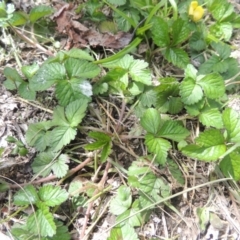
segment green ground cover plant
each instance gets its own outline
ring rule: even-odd
[[[240,113],[232,108],[228,107],[229,95],[239,94],[239,65],[236,59],[230,56],[233,48],[229,42],[235,29],[240,27],[240,16],[235,13],[232,5],[225,0],[185,1],[161,1],[137,0],[100,1],[90,0],[83,4],[79,4],[77,11],[84,13],[84,18],[99,23],[108,19],[99,9],[107,6],[113,11],[112,20],[117,30],[128,31],[137,28],[133,39],[129,45],[115,54],[101,59],[96,58],[97,54],[94,50],[73,48],[68,51],[58,51],[55,55],[50,57],[39,67],[36,63],[21,67],[21,73],[14,68],[6,67],[4,73],[6,80],[3,85],[9,90],[16,90],[21,97],[30,101],[37,99],[37,94],[54,87],[54,94],[57,104],[52,111],[52,119],[30,124],[25,135],[27,146],[16,139],[9,137],[9,142],[15,143],[18,147],[14,154],[27,154],[27,147],[34,147],[38,152],[31,165],[35,177],[47,177],[52,172],[61,184],[68,181],[72,175],[69,162],[78,162],[75,151],[80,149],[87,156],[92,156],[92,175],[96,174],[98,166],[113,165],[113,172],[123,175],[124,179],[108,204],[110,213],[116,216],[116,223],[110,231],[109,240],[122,239],[140,239],[134,228],[145,225],[156,204],[164,204],[177,213],[179,212],[171,203],[171,186],[165,178],[155,172],[154,168],[169,169],[171,176],[184,186],[184,177],[176,162],[171,157],[171,151],[178,151],[184,156],[200,161],[215,162],[215,166],[220,168],[225,177],[230,177],[236,181],[240,181],[240,156]],[[86,208],[95,200],[110,193],[113,188],[109,185],[101,185],[89,180],[85,185],[80,181],[70,182],[68,187],[45,184],[39,188],[31,184],[14,193],[13,202],[26,224],[14,224],[11,233],[15,239],[70,239],[68,227],[73,220],[64,223],[56,218],[54,214],[65,202],[70,202],[72,212],[78,207]],[[53,11],[50,7],[39,6],[31,10],[29,14],[15,11],[12,5],[0,2],[0,23],[5,32],[22,25],[51,27],[46,19]],[[126,149],[124,143],[125,139],[142,141],[147,154],[131,153],[135,160],[128,163],[128,167],[120,166],[114,153],[117,148]],[[92,107],[94,103],[107,102],[111,104],[110,97],[117,98],[121,106],[112,106],[117,109],[116,119],[109,128],[103,119],[109,118],[108,114],[100,112]],[[181,76],[159,76],[155,85],[152,80],[152,62],[157,55],[161,57],[160,67],[169,66],[176,68],[181,72]],[[130,115],[136,116],[139,120],[130,132],[122,132],[122,126]],[[143,41],[148,46],[145,55],[140,58],[136,57],[135,50]],[[187,124],[190,120],[199,126],[200,132],[196,137]],[[35,210],[28,216],[23,210],[30,206]],[[89,140],[79,144],[80,135]],[[32,32],[39,34],[39,27]],[[86,237],[84,231],[80,237]],[[142,19],[142,24],[137,26]]]

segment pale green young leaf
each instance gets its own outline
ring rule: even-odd
[[[198,71],[197,70],[192,64],[188,64],[185,70],[184,69],[184,74],[185,78],[192,78],[190,79],[196,80]]]
[[[9,23],[13,26],[18,26],[26,24],[27,20],[28,22],[28,17],[27,13],[20,11],[16,11],[18,12],[13,12],[13,14],[11,18],[9,19]]]
[[[184,20],[180,18],[179,18],[173,23],[172,28],[172,36],[173,40],[172,43],[174,46],[179,44],[185,41],[190,35],[190,27],[189,29],[188,21]]]
[[[64,52],[68,57],[82,59],[90,61],[94,61],[94,59],[87,51],[79,49],[80,48],[72,48],[68,51]]]
[[[141,124],[144,129],[148,132],[154,134],[156,134],[160,128],[161,120],[160,114],[159,113],[156,109],[150,108],[146,110],[143,116],[140,121]]]
[[[189,145],[183,148],[182,149],[183,154],[184,154],[190,157],[205,161],[214,161],[218,160],[219,157],[225,153],[226,149],[225,140],[223,135],[220,130],[214,129],[209,129],[204,132],[200,133],[199,137],[197,138],[196,139],[196,145],[192,144]]]
[[[236,150],[230,153],[230,154],[223,158],[221,162],[220,163],[220,167],[222,171],[226,177],[233,177],[235,181],[239,181],[240,179],[240,167],[239,169],[240,163],[240,153],[239,149],[236,149]]]
[[[49,175],[52,169],[52,167],[51,169],[52,163],[55,157],[55,154],[51,152],[43,152],[41,153],[40,153],[35,157],[33,162],[31,166],[33,170],[34,173],[42,176],[45,177]]]
[[[214,24],[210,27],[210,32],[214,34],[216,38],[223,39],[226,41],[229,41],[231,39],[233,31],[233,27],[231,23],[227,22],[218,22]]]
[[[227,131],[228,139],[228,141],[232,142],[237,143],[240,141],[240,117],[239,113],[234,110],[230,108],[226,108],[228,109],[225,109],[222,116],[223,120],[223,123]]]
[[[117,192],[117,194],[115,198],[113,198],[110,204],[110,209],[109,211],[115,215],[119,215],[126,211],[131,205],[132,203],[132,197],[131,190],[130,188],[123,185],[121,186],[120,186]]]
[[[60,150],[66,145],[70,143],[70,141],[74,139],[77,132],[76,129],[70,128],[72,127],[65,126],[61,126],[53,129],[51,133],[51,150],[55,152],[59,151]]]
[[[211,73],[202,78],[198,82],[198,84],[202,86],[203,89],[206,96],[211,99],[215,99],[223,96],[225,92],[225,87],[223,78],[217,73]]]
[[[64,64],[66,69],[67,74],[69,79],[74,78],[92,78],[96,76],[100,73],[100,68],[99,66],[95,64],[82,59],[68,58],[65,62]]]
[[[153,19],[153,24],[151,30],[153,37],[152,37],[155,44],[160,47],[166,47],[170,45],[169,29],[168,24],[164,19],[158,17],[157,19],[157,17]],[[161,32],[160,30],[161,28]]]
[[[5,67],[3,72],[5,76],[7,79],[8,80],[4,81],[3,85],[9,90],[13,90],[17,89],[19,85],[23,82],[23,80],[17,71],[18,70],[9,67]]]
[[[155,90],[149,87],[149,89],[146,89],[139,98],[141,102],[144,105],[142,106],[151,107],[152,105],[155,106],[156,102],[157,95],[156,91],[153,91]]]
[[[201,100],[203,96],[203,92],[200,86],[196,83],[194,79],[190,78],[185,78],[182,82],[180,86],[180,92],[181,98],[184,104],[191,105],[196,103]]]
[[[183,127],[179,122],[171,120],[166,120],[161,127],[161,129],[157,132],[157,136],[160,137],[169,139],[175,141],[179,142],[183,140],[190,134],[188,130]]]
[[[120,6],[125,4],[126,2],[126,0],[108,0],[106,1],[114,5]]]
[[[176,66],[183,69],[186,68],[186,67],[190,62],[188,55],[185,51],[179,48],[172,48],[168,47],[163,53],[164,57],[170,62],[174,64]]]
[[[53,14],[53,10],[50,6],[44,5],[41,5],[37,6],[31,9],[30,13],[29,14],[29,20],[33,23],[34,23],[39,19],[46,16],[51,14],[52,12]]]
[[[67,164],[69,162],[69,158],[68,155],[64,154],[61,154],[54,162],[51,167],[52,170],[56,177],[60,178],[64,177],[67,173],[69,168]]]
[[[49,143],[48,139],[48,135],[46,133],[49,128],[52,127],[52,122],[50,121],[44,121],[42,122],[30,124],[26,133],[26,142],[27,142],[29,146],[34,146],[39,151],[44,151]]]
[[[54,220],[53,214],[51,213],[50,212],[48,207],[43,204],[41,204],[39,203],[37,211],[29,216],[27,220],[27,227],[29,231],[30,232],[35,234],[38,235],[40,234],[41,237],[51,237],[56,234],[56,226]]]
[[[167,160],[167,165],[169,170],[171,174],[177,182],[178,183],[182,185],[183,187],[185,183],[185,180],[181,171],[178,165],[174,160],[170,159]]]
[[[68,199],[68,194],[66,190],[65,189],[61,189],[61,187],[59,186],[48,185],[44,185],[44,186],[40,188],[38,193],[39,197],[44,204],[51,207],[57,206],[64,202]]]
[[[145,143],[148,149],[148,151],[154,154],[156,154],[156,162],[161,163],[159,164],[164,164],[166,161],[167,153],[171,146],[170,142],[162,138],[156,137],[152,134],[147,134],[145,137]]]
[[[36,63],[34,63],[34,64],[26,66],[23,66],[21,69],[22,73],[24,74],[26,78],[30,79],[39,69],[39,65]]]
[[[205,98],[202,98],[201,100],[194,104],[190,105],[186,105],[184,106],[187,111],[188,114],[192,116],[198,116],[203,108],[205,104]]]
[[[127,224],[124,225],[120,227],[116,227],[111,230],[110,235],[107,240],[139,240],[139,239],[136,232],[134,228]]]
[[[142,163],[138,161],[134,161],[133,163],[132,161],[132,165],[128,168],[128,176],[140,176],[149,172],[150,171],[151,171],[149,167],[147,166],[141,166],[143,165]]]
[[[63,80],[65,77],[65,73],[66,75],[65,69],[61,64],[57,62],[52,62],[54,63],[50,63],[42,65],[35,75],[30,80],[29,84],[31,89],[37,91],[41,91],[46,90],[59,80]]]
[[[84,117],[85,116],[88,105],[88,100],[86,99],[80,99],[78,100],[74,100],[76,101],[72,102],[68,105],[67,106],[65,110],[65,114],[68,121],[71,127],[75,127],[81,122]]]
[[[217,108],[210,108],[212,109],[203,110],[199,116],[199,121],[204,125],[208,127],[212,126],[213,127],[218,128],[216,129],[221,129],[223,127],[222,114],[220,112]]]
[[[136,96],[144,92],[144,84],[143,84],[139,82],[133,82],[129,84],[128,90],[129,92],[132,96]]]
[[[212,14],[214,18],[215,19],[219,22],[223,21],[223,20],[229,16],[234,12],[234,8],[233,4],[229,3],[226,1],[214,1],[214,2],[210,8]]]
[[[15,193],[13,200],[15,205],[20,206],[28,205],[33,204],[34,204],[39,201],[39,198],[36,190],[34,186],[32,185],[27,185],[22,189]]]

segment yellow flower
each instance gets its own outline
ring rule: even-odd
[[[191,19],[195,22],[197,22],[202,19],[202,18],[204,14],[204,8],[203,10],[202,6],[199,6],[197,1],[192,1],[190,5],[188,13]]]

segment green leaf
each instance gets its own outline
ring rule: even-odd
[[[204,125],[208,127],[212,126],[213,127],[218,128],[216,129],[221,129],[223,127],[222,114],[220,112],[217,108],[210,108],[212,109],[203,110],[199,116],[199,121]]]
[[[56,221],[55,219],[56,228],[57,226],[56,233],[52,238],[51,236],[51,240],[70,240],[71,238],[71,236],[69,232],[68,233],[68,229],[67,226],[63,225],[63,223],[59,221]]]
[[[227,22],[223,22],[221,23],[217,23],[213,24],[210,28],[211,33],[217,38],[220,39],[224,39],[225,41],[229,41],[231,39],[233,31],[233,27],[231,23]]]
[[[67,121],[65,114],[65,110],[64,107],[58,106],[56,107],[55,108],[53,114],[53,125],[58,126],[64,126],[68,127],[69,125],[68,119]]]
[[[239,147],[238,149],[230,153],[230,154],[223,158],[223,159],[220,163],[220,168],[226,177],[233,177],[235,181],[239,181],[240,179],[240,167],[239,169],[240,161],[240,154]]]
[[[161,128],[157,133],[158,137],[161,137],[169,139],[175,141],[179,142],[183,140],[190,134],[188,130],[183,127],[179,122],[171,120],[166,120],[168,121],[165,121],[161,127]]]
[[[167,153],[170,148],[171,148],[171,144],[166,140],[162,138],[158,137],[156,137],[152,134],[147,134],[145,137],[145,143],[148,149],[148,151],[154,154],[156,154],[156,161],[161,164],[164,164],[166,161]]]
[[[149,87],[149,89],[147,89],[143,92],[139,98],[143,106],[149,107],[149,108],[153,105],[154,107],[156,103],[157,93],[154,91],[155,90]]]
[[[227,131],[227,135],[228,141],[235,143],[238,143],[240,140],[240,117],[239,113],[234,110],[230,108],[226,108],[228,109],[225,109],[222,116],[223,120],[223,123]]]
[[[48,15],[50,15],[53,11],[51,7],[44,5],[41,5],[37,6],[31,9],[30,13],[29,14],[29,19],[32,23],[36,22],[39,19]]]
[[[223,78],[219,74],[215,73],[211,73],[213,74],[209,74],[204,77],[199,81],[198,80],[198,84],[202,86],[203,89],[206,96],[211,99],[215,99],[223,96],[225,92],[225,87]]]
[[[45,185],[39,189],[39,197],[44,204],[51,207],[57,206],[64,202],[68,199],[68,194],[65,189],[61,189],[61,187],[59,186]]]
[[[110,204],[110,208],[109,211],[115,215],[119,215],[126,211],[131,205],[132,203],[132,198],[131,189],[123,185],[121,186],[120,186],[117,192],[117,194],[115,198],[113,198]]]
[[[152,37],[155,44],[160,47],[166,47],[170,45],[169,30],[167,22],[163,19],[158,17],[157,19],[157,17],[153,19],[153,24],[151,30],[153,37]]]
[[[88,100],[86,99],[80,99],[82,100],[77,100],[73,102],[72,102],[66,107],[65,111],[66,117],[69,123],[72,128],[77,126],[79,125],[86,114],[86,112],[88,105]]]
[[[229,57],[230,57],[231,53],[231,51],[232,51],[230,46],[222,42],[212,42],[211,45],[213,48],[219,55],[221,59],[225,59]]]
[[[40,153],[35,157],[33,162],[31,166],[33,170],[34,173],[42,176],[45,177],[49,175],[52,169],[52,164],[55,157],[55,154],[51,152],[43,152],[41,153]]]
[[[214,18],[215,19],[219,22],[223,21],[226,18],[231,15],[234,11],[234,6],[226,1],[214,1],[214,2],[210,8],[212,14]]]
[[[43,204],[39,204],[38,209],[37,211],[28,217],[27,222],[27,227],[29,231],[30,232],[35,234],[38,235],[40,234],[41,237],[47,237],[47,236],[51,237],[56,234],[56,226],[54,222],[54,218],[52,213],[50,211],[49,213],[49,208]]]
[[[192,78],[190,79],[196,80],[198,71],[197,70],[192,64],[188,64],[185,70],[184,69],[184,74],[185,78]]]
[[[35,100],[36,96],[36,92],[32,90],[29,88],[29,84],[27,82],[23,82],[19,85],[18,89],[19,95],[23,98],[29,100]]]
[[[179,18],[173,23],[172,28],[172,36],[173,40],[172,43],[174,46],[179,44],[185,41],[190,35],[190,29],[187,21],[182,20],[184,19]]]
[[[101,159],[100,157],[101,162],[105,162],[110,154],[111,152],[112,144],[113,143],[109,142],[105,144],[102,150],[101,155]]]
[[[89,62],[85,60],[80,59],[68,58],[64,64],[66,69],[67,73],[69,79],[74,78],[92,78],[96,76],[100,73],[100,67],[97,65],[93,63]]]
[[[168,168],[171,174],[177,182],[178,183],[182,185],[183,187],[185,183],[185,180],[181,171],[177,163],[171,159],[169,159],[167,160]]]
[[[34,64],[26,66],[23,66],[21,69],[22,73],[26,76],[25,77],[29,79],[34,76],[34,75],[39,69],[39,65],[35,63]]]
[[[9,21],[10,24],[14,26],[18,26],[26,24],[26,23],[28,19],[28,17],[26,13],[25,12],[17,11],[19,12],[14,12],[13,15]]]
[[[120,227],[122,228],[118,227],[112,228],[110,233],[110,237],[107,238],[107,240],[139,240],[139,239],[136,232],[134,228],[127,224],[122,226]]]
[[[176,66],[183,69],[188,65],[190,61],[188,56],[186,52],[183,50],[179,48],[172,48],[168,47],[163,53],[164,56],[168,61],[172,63]]]
[[[82,59],[90,61],[94,61],[94,59],[91,55],[90,56],[88,52],[77,48],[72,48],[68,51],[64,53],[68,56],[68,57]]]
[[[206,43],[202,33],[198,32],[194,32],[190,38],[189,41],[189,45],[192,50],[198,51],[198,52],[203,50],[206,49]]]
[[[184,104],[191,105],[196,103],[201,100],[203,96],[203,92],[200,86],[191,78],[185,78],[182,82],[180,86],[180,92],[181,98]]]
[[[159,131],[161,123],[161,120],[159,112],[156,109],[150,108],[146,110],[143,116],[140,121],[140,122],[142,126],[146,131],[150,133],[155,134]]]
[[[4,81],[4,84],[3,85],[9,90],[14,90],[18,88],[19,86],[23,81],[23,80],[16,70],[12,68],[8,67],[5,67],[3,72],[7,79],[8,80]]]
[[[126,0],[108,0],[106,1],[114,5],[120,6],[125,4],[126,2]]]
[[[133,82],[129,84],[128,90],[132,96],[136,96],[140,94],[144,91],[144,85],[142,83],[138,82]]]
[[[56,85],[56,89],[55,93],[60,105],[65,106],[76,100],[80,99],[84,100],[85,99],[89,99],[89,98],[92,94],[92,87],[89,81],[81,79],[73,78],[74,79],[59,81]]]
[[[51,150],[55,152],[59,151],[60,150],[66,145],[70,143],[70,141],[74,139],[76,135],[77,132],[76,129],[70,128],[72,127],[65,126],[61,126],[53,129],[51,133]]]
[[[27,185],[27,186],[17,192],[14,196],[14,204],[18,206],[22,206],[27,205],[34,204],[39,201],[38,195],[36,190],[33,185]]]
[[[30,87],[32,90],[39,91],[47,90],[50,87],[55,83],[60,80],[63,80],[65,77],[65,69],[60,63],[54,62],[52,63],[44,64],[44,65],[40,67],[40,68],[30,81]]]
[[[225,153],[226,149],[225,140],[220,130],[214,129],[209,129],[204,132],[200,134],[198,138],[196,140],[196,145],[192,144],[189,145],[183,148],[182,149],[183,154],[184,154],[190,157],[205,161],[214,161],[218,160],[219,157]]]
[[[53,172],[56,176],[56,177],[60,178],[64,177],[67,173],[69,168],[67,164],[69,161],[69,159],[68,155],[64,154],[61,154],[57,159],[52,165],[51,168],[53,171]]]
[[[171,114],[176,114],[182,111],[183,107],[183,104],[180,97],[170,97],[169,100],[169,108],[168,112]]]

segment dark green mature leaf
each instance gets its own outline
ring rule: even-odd
[[[27,227],[29,231],[30,232],[35,234],[38,235],[40,234],[41,237],[47,237],[47,236],[51,237],[56,234],[56,226],[54,220],[53,214],[49,212],[49,208],[46,205],[38,203],[38,210],[34,213],[28,217],[27,222]]]
[[[189,40],[189,44],[190,48],[196,51],[201,51],[205,49],[206,49],[206,43],[204,38],[202,34],[203,33],[198,32],[194,32],[190,38]]]
[[[31,9],[30,13],[29,14],[29,20],[33,23],[37,21],[39,19],[43,17],[51,14],[52,12],[53,14],[53,9],[50,7],[46,5],[41,5],[37,6]]]
[[[19,85],[18,89],[19,95],[23,98],[29,100],[35,100],[36,96],[36,92],[32,90],[29,88],[29,84],[27,82],[23,82]]]
[[[189,145],[183,148],[182,149],[183,154],[184,154],[190,157],[205,161],[214,161],[218,160],[219,157],[225,153],[226,149],[225,140],[220,130],[214,129],[209,129],[204,132],[200,134],[198,138],[196,140],[196,145],[192,144]]]
[[[169,141],[168,141],[164,139],[159,137],[155,137],[154,135],[149,133],[145,137],[145,143],[150,153],[156,154],[156,160],[158,163],[163,164],[166,162],[167,153],[170,148],[171,148],[171,143],[170,145]]]
[[[236,143],[240,142],[240,117],[239,113],[234,110],[230,108],[226,108],[228,109],[225,109],[222,116],[223,118],[223,123],[227,131],[227,135],[228,141]]]
[[[179,18],[173,23],[172,28],[172,39],[173,37],[172,45],[177,45],[185,41],[190,35],[190,29],[187,21],[180,18]]]
[[[47,90],[50,87],[55,83],[60,80],[63,80],[65,77],[65,69],[60,63],[54,62],[53,63],[45,64],[42,66],[40,68],[30,81],[30,87],[32,90],[39,91]]]
[[[92,94],[92,87],[89,81],[81,79],[73,78],[69,80],[65,80],[57,82],[56,87],[56,91],[55,91],[57,99],[59,100],[60,105],[65,106],[78,99],[80,99],[89,98]]]
[[[186,52],[183,50],[179,48],[172,48],[168,47],[163,53],[164,56],[168,61],[172,63],[176,66],[183,69],[186,68],[186,67],[190,62],[189,58]]]
[[[34,204],[39,201],[39,198],[36,190],[33,185],[27,185],[27,186],[17,192],[14,196],[14,204],[18,206],[22,206],[27,205]]]
[[[100,68],[99,66],[95,64],[82,59],[80,59],[68,58],[64,64],[66,69],[67,73],[69,79],[74,78],[92,78],[96,76],[100,73]]]
[[[225,59],[229,57],[230,57],[232,49],[231,51],[231,49],[230,45],[228,45],[222,42],[212,42],[211,45],[213,48],[219,55],[221,59]]]
[[[65,126],[61,126],[53,129],[51,133],[51,150],[55,152],[59,151],[60,150],[66,145],[70,143],[70,141],[74,139],[77,132],[76,129],[70,128],[72,127]]]
[[[200,86],[191,78],[185,78],[181,84],[180,87],[180,92],[181,98],[184,104],[191,105],[196,103],[201,100],[203,96],[203,92]]]
[[[170,43],[169,30],[167,22],[163,19],[158,17],[157,19],[157,17],[153,19],[153,24],[151,30],[151,31],[153,35],[153,40],[156,45],[160,47],[166,47],[170,45]]]
[[[198,81],[198,84],[202,86],[203,89],[206,96],[211,99],[215,99],[223,96],[225,92],[225,87],[223,78],[219,74],[215,73],[212,73],[207,75]]]
[[[239,169],[240,163],[240,149],[238,148],[225,157],[224,157],[220,163],[220,167],[222,171],[226,177],[233,177],[235,181],[239,181],[240,179],[240,167]]]
[[[51,152],[44,152],[40,153],[35,157],[33,162],[31,166],[33,170],[34,173],[42,176],[45,177],[49,175],[52,169],[51,167],[54,159],[55,158],[55,154]]]
[[[161,127],[161,128],[157,133],[158,136],[161,137],[169,139],[175,141],[179,142],[183,140],[190,134],[188,130],[183,127],[179,122],[171,120],[166,120],[168,121],[165,121]]]
[[[169,108],[168,112],[171,114],[176,114],[182,111],[183,107],[183,104],[180,97],[170,97],[169,100]]]
[[[142,126],[146,131],[150,133],[155,134],[159,131],[161,123],[161,120],[159,112],[156,109],[150,108],[146,110],[140,122]]]
[[[39,197],[43,203],[47,205],[48,206],[52,207],[57,206],[66,201],[68,197],[68,194],[66,190],[65,189],[61,189],[61,187],[59,186],[45,185],[39,189]]]
[[[79,122],[80,124],[81,122],[84,117],[86,113],[85,113],[87,109],[88,105],[88,100],[86,99],[80,99],[82,100],[77,100],[73,102],[72,102],[66,107],[65,112],[66,118],[72,128],[78,126]]]

